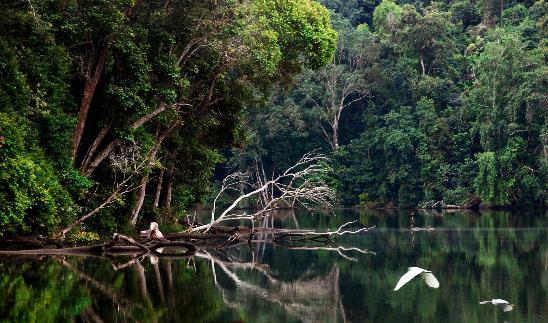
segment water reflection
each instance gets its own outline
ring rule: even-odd
[[[159,256],[127,256],[114,260],[105,258],[64,256],[22,257],[3,256],[0,260],[0,320],[11,322],[55,322],[59,321],[104,322],[142,321],[147,322],[389,322],[483,322],[544,322],[548,320],[546,294],[548,287],[548,254],[545,215],[538,212],[533,214],[441,212],[416,212],[412,218],[405,212],[355,211],[342,209],[334,216],[284,212],[265,220],[265,225],[278,227],[335,229],[348,221],[358,219],[361,227],[377,226],[375,230],[357,235],[340,237],[332,246],[273,245],[262,242],[268,237],[255,236],[253,245],[219,250],[200,250],[193,258],[170,259]],[[420,279],[413,279],[397,292],[392,291],[406,266],[428,268],[443,284],[437,289],[430,288]],[[495,297],[516,302],[512,311],[477,303]],[[430,227],[435,230],[411,230]],[[170,254],[168,248],[161,253]]]
[[[198,252],[196,256],[210,261],[214,277],[215,285],[219,290],[226,305],[237,310],[241,307],[240,299],[250,299],[257,298],[280,307],[285,310],[286,314],[303,322],[336,322],[340,320],[345,320],[345,316],[339,288],[339,268],[335,265],[327,274],[316,276],[309,272],[305,272],[302,276],[294,280],[287,282],[274,277],[269,266],[251,263],[246,263],[230,260],[223,261],[207,252],[202,253]],[[236,287],[233,291],[217,280],[216,268],[223,272]],[[241,269],[245,271],[254,271],[264,277],[248,277],[244,278],[236,273],[234,269]]]

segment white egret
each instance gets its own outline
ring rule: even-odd
[[[148,230],[142,231],[141,230],[140,235],[146,237],[150,238],[154,240],[162,240],[165,238],[164,237],[159,228],[158,224],[156,222],[152,222],[150,223],[150,227]]]
[[[401,277],[396,286],[394,291],[400,290],[399,289],[415,277],[420,274],[428,286],[432,288],[439,288],[439,282],[432,273],[433,272],[417,267],[409,267],[407,272]]]
[[[502,299],[493,299],[489,301],[480,301],[479,304],[487,304],[489,303],[493,305],[501,308],[504,312],[508,312],[512,310],[517,305],[511,304],[507,301]]]

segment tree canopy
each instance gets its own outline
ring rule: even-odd
[[[215,165],[223,160],[220,149],[241,142],[241,121],[244,108],[254,104],[272,85],[287,83],[304,68],[318,68],[332,61],[337,41],[337,33],[331,28],[330,15],[326,8],[312,0],[262,1],[126,1],[39,0],[35,1],[5,1],[0,4],[0,109],[0,233],[47,233],[100,205],[106,197],[111,196],[109,205],[100,217],[88,220],[91,227],[106,229],[158,213],[160,208],[174,214],[200,201],[207,195]]]
[[[546,206],[547,159],[546,50],[546,1],[393,1],[345,1],[327,0],[321,2],[332,10],[333,25],[339,33],[339,44],[334,62],[318,71],[307,70],[293,88],[271,97],[270,109],[261,109],[247,115],[253,134],[245,154],[255,151],[252,155],[262,160],[268,172],[292,158],[294,150],[307,149],[331,150],[335,173],[332,184],[337,187],[342,205],[359,205],[412,207],[436,204],[500,206]],[[265,120],[276,120],[280,114],[290,116],[290,122],[265,127]],[[337,121],[337,148],[333,149],[333,140],[321,141],[332,136],[333,120]],[[353,57],[363,58],[359,67],[351,60],[338,58],[354,51]],[[360,85],[359,90],[348,91],[348,83]],[[351,101],[353,106],[343,110],[337,108]]]
[[[260,170],[263,177],[290,166],[308,151],[322,150],[329,155],[334,173],[327,181],[338,192],[340,205],[360,205],[414,207],[431,203],[495,206],[547,205],[548,154],[546,42],[546,1],[529,1],[279,0],[220,1],[62,0],[7,1],[0,3],[0,234],[51,233],[77,220],[80,230],[108,230],[165,216],[177,217],[189,208],[206,201],[214,187],[229,170]]]

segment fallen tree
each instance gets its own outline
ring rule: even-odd
[[[239,172],[229,175],[224,179],[220,190],[214,200],[209,224],[191,225],[191,232],[201,231],[205,232],[225,221],[238,220],[249,220],[253,224],[274,210],[285,207],[301,207],[309,210],[321,207],[331,209],[334,203],[336,194],[324,181],[324,177],[331,171],[327,157],[321,154],[307,153],[295,164],[287,169],[281,174],[268,180],[264,179],[253,180],[253,174]],[[251,198],[260,198],[263,192],[270,192],[271,197],[260,208],[251,214],[231,213],[244,201]],[[221,213],[217,214],[217,202],[222,195],[232,191],[237,191],[241,194]]]
[[[110,257],[117,256],[131,256],[129,263],[133,263],[142,256],[158,257],[187,258],[194,256],[198,250],[211,248],[220,249],[244,244],[263,243],[285,248],[309,250],[329,250],[338,252],[342,257],[351,260],[356,260],[343,253],[353,251],[364,253],[371,252],[355,248],[335,247],[330,245],[335,237],[369,231],[371,228],[348,229],[355,221],[345,223],[336,230],[319,231],[296,229],[283,229],[255,225],[279,208],[299,206],[311,210],[315,208],[333,208],[335,193],[323,180],[326,174],[331,171],[326,156],[310,153],[305,155],[295,164],[287,169],[283,173],[268,180],[254,181],[252,175],[245,173],[234,173],[224,179],[222,186],[213,203],[210,222],[204,225],[188,218],[184,222],[189,228],[183,232],[162,233],[156,222],[152,222],[148,230],[141,231],[139,237],[133,238],[116,232],[109,241],[94,245],[64,248],[61,240],[36,239],[32,242],[45,245],[54,243],[57,248],[45,248],[10,251],[0,251],[0,255],[68,255]],[[233,212],[243,200],[260,197],[263,192],[269,192],[270,198],[251,214]],[[238,192],[238,197],[222,211],[218,213],[218,199],[227,192]],[[57,234],[54,238],[60,238],[67,232],[98,212],[99,207]],[[126,184],[137,169],[150,160],[146,159],[136,164],[120,184],[124,191],[129,191]],[[224,221],[244,220],[249,221],[250,226],[223,226]],[[113,265],[122,269],[125,265]]]
[[[334,237],[350,234],[355,234],[368,231],[373,228],[360,228],[352,230],[346,230],[347,226],[356,222],[352,221],[343,225],[335,231],[330,230],[321,232],[310,230],[296,230],[265,228],[229,227],[213,227],[206,233],[181,232],[164,234],[159,230],[157,223],[152,222],[149,229],[141,232],[140,238],[135,239],[115,232],[110,241],[94,245],[64,248],[45,248],[18,250],[0,250],[0,255],[56,255],[89,256],[111,258],[121,256],[129,256],[133,258],[125,265],[113,265],[116,269],[123,268],[133,263],[138,259],[146,256],[160,258],[183,259],[193,257],[198,250],[213,249],[224,249],[244,245],[250,245],[254,243],[265,243],[284,248],[302,250],[325,250],[336,251],[343,257],[350,260],[355,260],[342,252],[354,251],[365,254],[373,252],[356,248],[334,247],[330,246]],[[255,235],[268,233],[268,238],[263,236],[259,239],[253,239]]]
[[[269,179],[255,177],[250,173],[237,172],[229,175],[224,179],[220,190],[213,202],[211,221],[207,224],[198,224],[187,220],[187,224],[191,226],[189,230],[193,232],[207,231],[225,221],[238,220],[250,220],[252,225],[273,210],[286,207],[301,207],[309,210],[319,207],[332,209],[336,194],[324,181],[324,176],[331,171],[327,157],[320,154],[306,153],[298,162],[276,177]],[[54,234],[54,239],[62,239],[67,233],[112,204],[122,196],[137,189],[142,193],[145,183],[141,181],[135,186],[135,178],[149,165],[155,161],[155,147],[148,153],[143,155],[139,148],[121,149],[120,154],[111,156],[113,169],[117,170],[122,174],[121,179],[115,179],[116,189],[101,204],[66,227]],[[240,203],[248,199],[260,197],[266,191],[272,197],[262,204],[262,208],[251,214],[232,213]],[[219,198],[224,194],[236,191],[242,193],[222,212],[217,215],[217,206]],[[134,211],[130,223],[135,226],[137,219]]]

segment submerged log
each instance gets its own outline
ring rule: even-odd
[[[145,240],[138,241],[131,237],[115,233],[110,241],[95,245],[64,248],[44,248],[21,250],[0,250],[0,255],[66,255],[103,257],[122,256],[141,257],[147,255],[155,257],[178,259],[194,256],[198,250],[211,248],[220,249],[259,242],[266,243],[286,248],[295,248],[295,244],[301,244],[311,243],[315,244],[313,248],[322,248],[332,242],[333,237],[348,234],[355,234],[368,231],[373,228],[360,228],[352,230],[346,230],[347,226],[356,221],[343,224],[335,231],[318,232],[311,230],[301,230],[266,228],[226,227],[212,227],[206,232],[183,232],[164,234],[159,230],[157,223],[152,222],[149,229],[141,232],[141,236]],[[254,235],[268,234],[268,239],[255,240]],[[336,250],[340,253],[340,248],[330,248],[328,250]],[[166,247],[171,253],[161,250]]]

